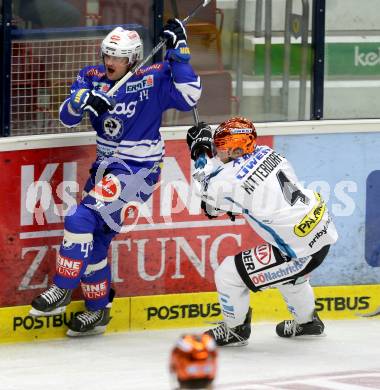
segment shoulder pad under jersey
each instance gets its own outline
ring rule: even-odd
[[[83,77],[87,77],[93,80],[98,80],[104,78],[106,75],[105,69],[103,65],[97,65],[93,66],[88,66],[82,69],[80,73]]]

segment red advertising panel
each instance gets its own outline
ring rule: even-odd
[[[209,220],[201,212],[199,199],[191,182],[191,165],[186,142],[177,141],[166,141],[166,154],[160,183],[150,200],[143,209],[137,224],[133,230],[120,233],[111,244],[108,258],[112,265],[113,281],[118,297],[172,293],[214,291],[213,271],[226,256],[233,255],[243,249],[257,245],[261,241],[241,216],[233,223],[226,217]],[[68,208],[80,199],[82,186],[87,178],[90,165],[95,156],[95,145],[88,145],[0,152],[0,164],[2,188],[0,195],[0,273],[1,286],[0,307],[29,304],[34,297],[49,285],[54,272],[56,255],[63,235],[63,217]],[[271,146],[273,137],[262,137],[259,141]],[[78,288],[76,299],[82,297]]]

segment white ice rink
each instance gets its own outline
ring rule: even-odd
[[[281,339],[274,334],[274,324],[254,324],[249,346],[244,347],[219,349],[218,373],[214,389],[234,390],[253,389],[271,390],[275,389],[320,390],[324,389],[359,390],[380,389],[380,318],[345,321],[326,321],[326,337],[303,339]],[[0,345],[0,390],[135,390],[139,389],[150,390],[169,389],[168,360],[170,350],[177,336],[187,331],[200,332],[203,328],[182,330],[133,332],[96,336],[92,337],[7,345]]]

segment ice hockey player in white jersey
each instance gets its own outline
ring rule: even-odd
[[[277,287],[286,301],[288,308],[294,319],[283,321],[276,326],[276,333],[281,337],[288,337],[308,335],[322,335],[324,326],[315,309],[314,294],[309,281],[309,273],[320,265],[328,253],[330,246],[337,241],[338,235],[325,203],[320,194],[301,186],[292,167],[287,159],[266,145],[256,145],[257,134],[253,122],[241,117],[234,117],[222,123],[215,131],[213,137],[210,127],[203,123],[188,129],[187,140],[192,157],[198,168],[194,173],[202,198],[201,207],[209,218],[214,218],[223,213],[227,213],[233,220],[237,214],[243,215],[252,228],[266,242],[254,248],[246,248],[240,253],[225,258],[216,271],[215,281],[224,320],[216,327],[206,332],[213,337],[219,346],[230,345],[246,345],[251,332],[251,319],[252,311],[249,305],[249,290],[255,292],[272,287]]]

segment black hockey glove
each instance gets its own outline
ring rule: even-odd
[[[100,116],[107,112],[109,110],[113,108],[115,104],[113,100],[110,97],[103,93],[98,91],[92,90],[91,90],[84,106],[84,110],[87,110],[93,112],[95,116]]]
[[[201,208],[206,216],[210,219],[213,219],[218,217],[218,214],[215,212],[218,210],[209,205],[204,201],[202,199],[201,204]],[[214,210],[215,214],[211,212],[213,212]]]
[[[177,49],[181,42],[185,46],[187,46],[187,35],[184,27],[182,23],[179,19],[169,19],[166,24],[163,28],[163,30],[160,35],[162,38],[166,39],[166,45],[167,49]]]
[[[229,217],[232,222],[234,222],[236,218],[236,214],[233,214],[232,212],[228,212],[226,213],[228,217]]]
[[[187,137],[186,141],[190,150],[192,160],[196,161],[201,154],[205,153],[211,158],[215,156],[211,127],[204,122],[200,122],[197,126],[194,126],[189,129],[187,133]]]
[[[218,217],[219,215],[218,211],[220,211],[220,210],[209,205],[204,201],[202,199],[201,204],[201,208],[206,216],[210,219],[213,219]],[[233,223],[235,221],[236,215],[231,212],[226,212],[227,215]]]
[[[70,104],[75,113],[82,114],[84,110],[91,111],[95,116],[100,116],[109,110],[113,108],[114,104],[112,99],[102,92],[86,89],[81,89],[74,91],[70,97]]]

